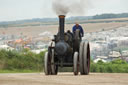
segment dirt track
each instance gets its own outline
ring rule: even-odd
[[[128,85],[128,74],[116,74],[118,73],[111,74],[105,73],[107,74],[97,73],[91,73],[91,74],[87,76],[83,76],[79,75],[80,76],[75,76],[71,73],[59,73],[59,75],[55,76],[46,76],[42,73],[26,73],[21,74],[0,74],[0,85]]]

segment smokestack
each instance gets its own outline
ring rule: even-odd
[[[60,36],[60,40],[64,40],[64,31],[65,19],[65,15],[59,15],[59,30]]]

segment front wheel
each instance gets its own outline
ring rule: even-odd
[[[79,69],[79,60],[78,55],[79,57],[78,52],[75,52],[74,54],[73,65],[74,75],[78,75]]]
[[[44,69],[45,75],[49,75],[50,73],[50,63],[49,59],[48,52],[46,52],[44,58]]]

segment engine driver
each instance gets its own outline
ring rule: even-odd
[[[74,34],[77,28],[78,29],[80,30],[80,34],[82,38],[84,36],[84,32],[82,26],[80,25],[76,22],[72,29],[73,33]]]

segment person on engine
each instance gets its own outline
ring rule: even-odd
[[[77,28],[78,29],[80,30],[80,34],[82,38],[84,36],[84,32],[82,26],[77,23],[73,26],[72,30],[74,34],[75,33]]]

